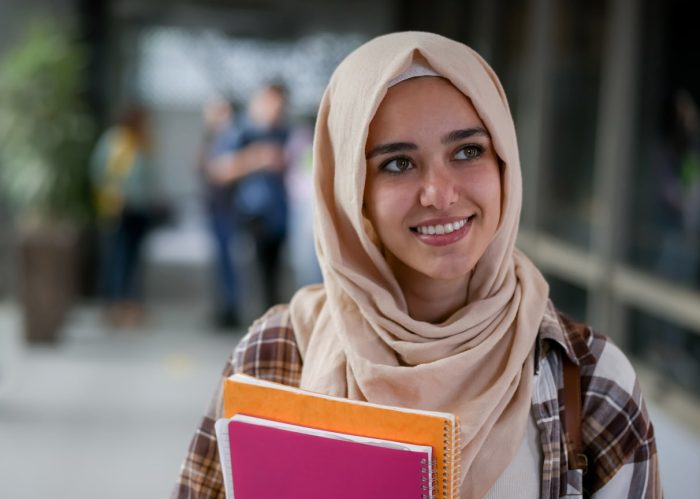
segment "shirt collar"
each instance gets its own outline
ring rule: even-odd
[[[558,345],[574,364],[579,365],[579,360],[569,337],[566,333],[567,329],[566,325],[562,322],[561,317],[551,300],[548,300],[540,326],[537,341],[535,347],[535,373],[539,373],[539,363],[553,346],[551,345]]]

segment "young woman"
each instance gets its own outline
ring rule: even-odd
[[[619,349],[585,325],[574,323],[559,314],[548,298],[548,285],[536,267],[515,248],[521,206],[521,176],[514,126],[502,87],[490,67],[470,48],[435,34],[411,32],[380,36],[357,49],[336,69],[320,106],[314,144],[317,247],[325,284],[300,290],[289,304],[275,307],[254,323],[227,363],[224,376],[237,371],[319,392],[379,403],[456,413],[461,420],[461,498],[528,498],[583,497],[610,498],[661,498],[653,431],[632,368]],[[223,497],[213,424],[222,411],[220,392],[193,440],[174,497]],[[566,359],[580,368],[583,401],[580,429],[588,462],[586,473],[570,462],[561,422],[565,414],[562,365]]]

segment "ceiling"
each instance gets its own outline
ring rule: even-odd
[[[113,0],[109,14],[111,19],[132,24],[165,25],[197,29],[210,28],[231,36],[242,37],[257,37],[269,39],[289,39],[320,31],[331,32],[358,32],[373,35],[394,29],[397,2],[393,0],[357,0],[353,1],[305,0],[178,0]]]

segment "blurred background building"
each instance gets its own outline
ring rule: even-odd
[[[524,201],[519,245],[547,275],[555,302],[568,313],[609,334],[634,361],[658,426],[663,471],[668,497],[689,497],[700,488],[700,239],[700,46],[695,38],[700,6],[691,0],[437,0],[362,0],[341,2],[324,0],[4,0],[0,6],[0,62],[26,33],[35,18],[42,15],[81,46],[80,96],[91,125],[81,128],[90,143],[113,122],[119,109],[134,99],[150,109],[156,196],[169,204],[169,220],[150,233],[144,249],[147,320],[132,334],[110,330],[97,313],[98,236],[93,217],[80,217],[74,289],[68,314],[51,320],[62,325],[50,346],[27,342],[21,304],[27,301],[22,224],[7,194],[0,203],[0,301],[0,496],[41,498],[48,489],[57,497],[89,497],[92,480],[107,480],[103,467],[85,456],[94,450],[80,435],[101,447],[123,444],[107,463],[127,463],[126,485],[103,497],[166,497],[188,439],[236,336],[215,334],[209,320],[213,247],[206,227],[202,187],[196,171],[204,129],[201,107],[214,95],[226,97],[241,115],[251,95],[262,82],[282,81],[289,90],[289,120],[294,129],[307,132],[329,75],[344,55],[369,38],[389,31],[413,29],[437,32],[471,45],[493,66],[503,82],[517,126],[524,179]],[[299,203],[295,225],[285,246],[284,296],[317,277],[308,261],[308,175],[300,165],[288,186]],[[249,240],[233,242],[232,255],[247,282],[257,282]],[[62,478],[26,485],[32,474],[30,464],[15,465],[17,455],[36,459]],[[107,437],[88,422],[91,413],[142,445],[136,454],[124,448],[124,436]],[[249,321],[261,312],[260,290],[253,286],[244,293],[243,319]],[[59,424],[36,435],[55,452],[40,443],[27,443],[48,408],[60,414]],[[53,466],[71,442],[81,441],[71,455],[83,468]],[[665,453],[674,448],[684,466],[673,469]],[[110,401],[105,403],[104,379],[112,384]],[[124,418],[110,417],[95,406],[102,405]],[[172,420],[161,433],[151,431],[166,419]],[[0,94],[0,141],[5,108]],[[88,172],[86,155],[75,176]],[[52,281],[71,281],[62,273]]]

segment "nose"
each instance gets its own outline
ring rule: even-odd
[[[458,195],[454,180],[450,174],[448,165],[430,165],[426,170],[423,176],[420,197],[420,202],[423,207],[433,207],[439,210],[445,209],[458,201]]]

